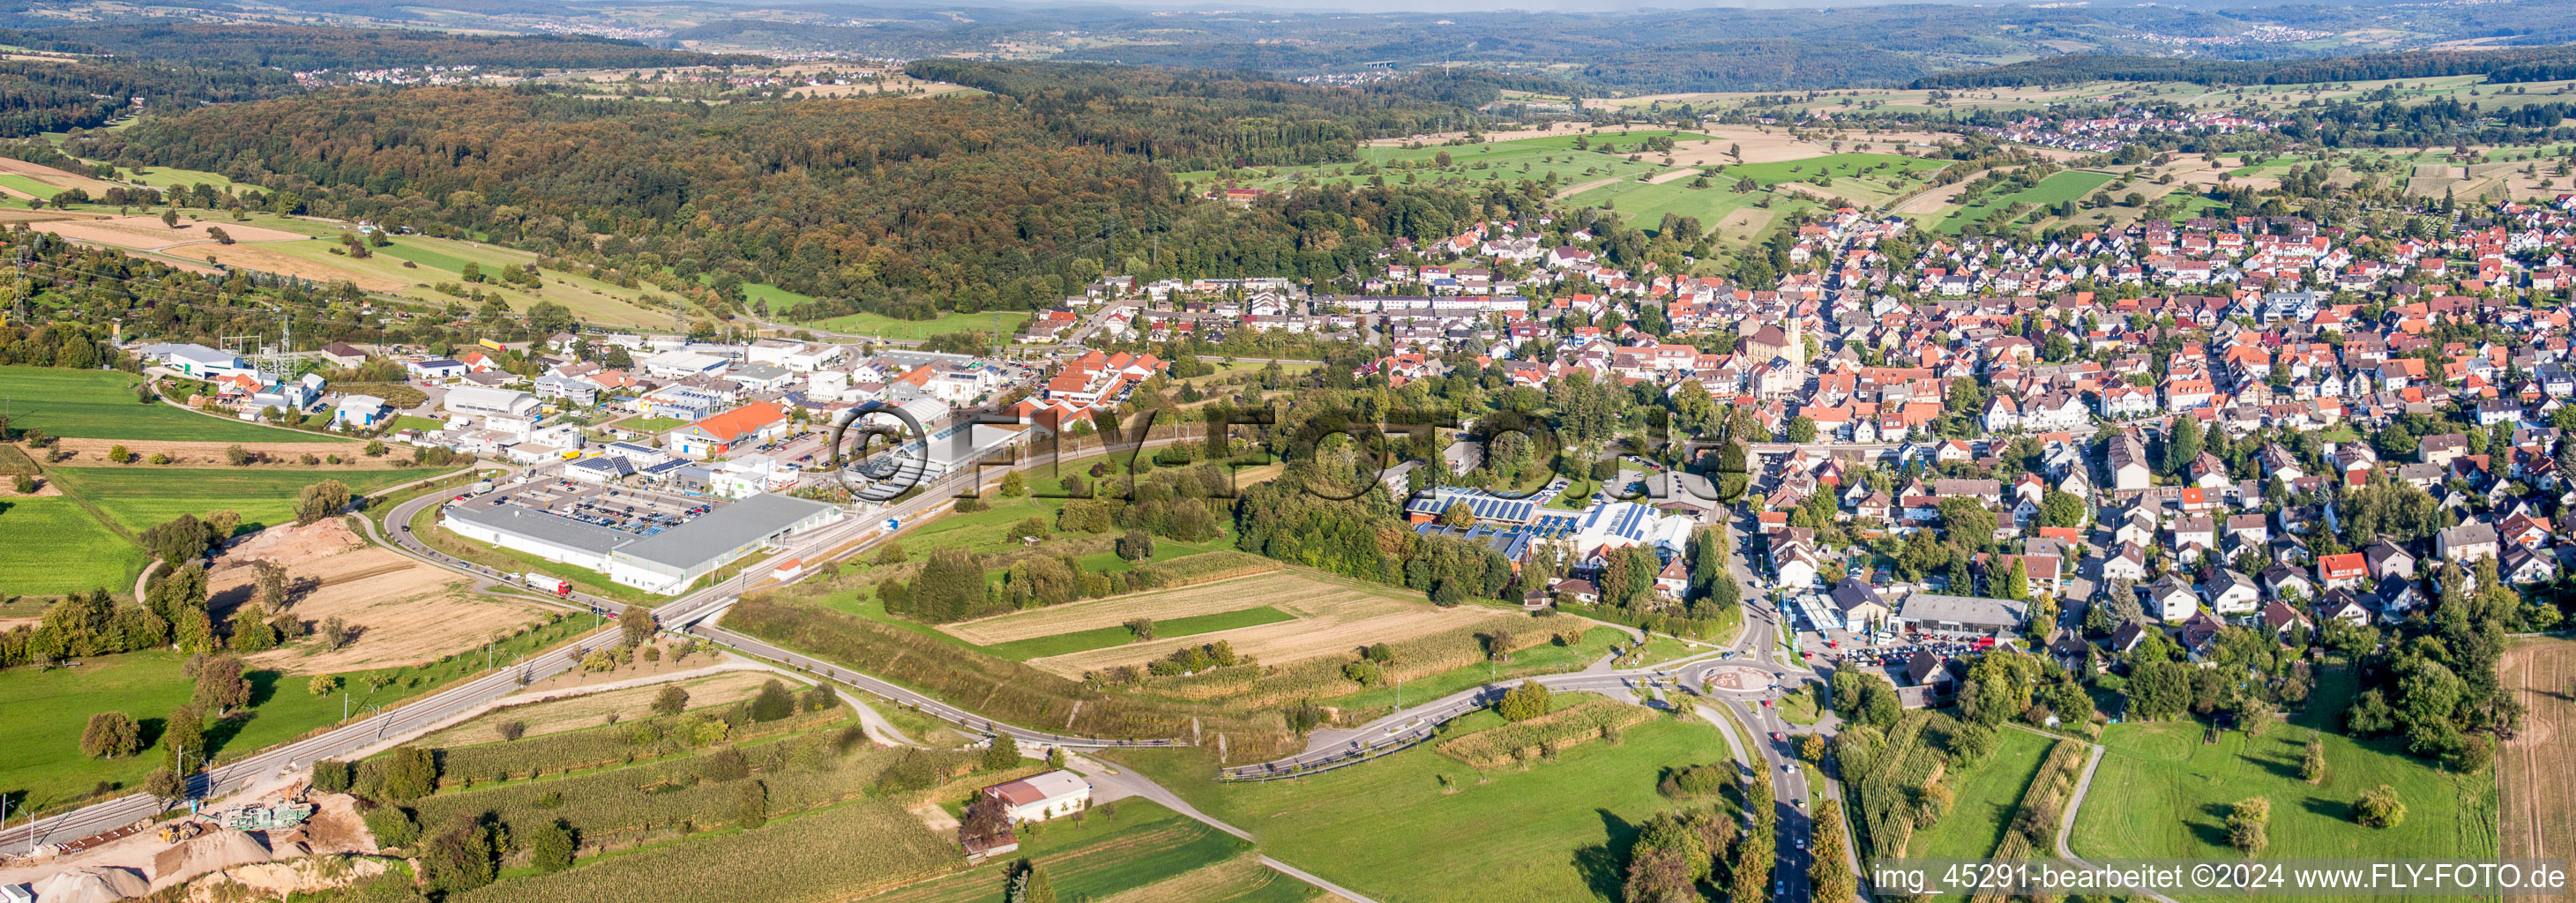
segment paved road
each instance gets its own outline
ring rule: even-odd
[[[406,703],[388,712],[360,719],[321,734],[261,752],[189,777],[190,797],[211,798],[240,790],[264,778],[309,765],[312,761],[346,755],[389,737],[425,727],[575,666],[584,653],[617,639],[619,631],[613,624],[573,643]],[[11,828],[0,834],[0,853],[20,853],[44,843],[74,840],[150,817],[166,808],[162,800],[136,793]],[[399,550],[442,567],[478,577],[500,579],[500,572],[433,552],[408,535],[407,520],[397,520],[396,536],[403,540]],[[656,611],[684,618],[737,594],[743,581],[739,578],[676,599]],[[828,549],[857,535],[868,522],[852,519],[797,538],[790,545],[790,554]],[[433,494],[395,507],[395,514],[406,518],[423,504],[444,501],[445,495]],[[574,598],[612,612],[623,604],[577,593]],[[361,517],[368,533],[375,534],[373,523]]]
[[[1531,681],[1557,692],[1578,691],[1612,693],[1632,691],[1653,684],[1673,686],[1681,679],[1679,671],[1648,668],[1599,672],[1580,672],[1533,676],[1477,686],[1399,711],[1350,730],[1317,733],[1306,750],[1281,759],[1226,768],[1222,776],[1235,779],[1260,779],[1312,772],[1319,768],[1362,760],[1430,738],[1442,723],[1494,704],[1511,687]]]
[[[855,686],[869,693],[913,707],[923,713],[975,733],[1009,735],[1022,742],[1079,748],[1187,746],[1187,741],[1176,739],[1124,740],[1096,738],[1039,731],[997,722],[892,683],[795,652],[702,621],[685,627],[688,634],[789,666],[793,669]]]
[[[262,778],[307,766],[313,761],[347,755],[383,739],[430,725],[577,665],[583,654],[617,638],[619,629],[612,625],[568,645],[408,702],[395,709],[349,723],[315,736],[261,752],[189,777],[191,798],[212,798],[243,789]],[[82,838],[146,819],[165,809],[164,802],[143,794],[135,794],[0,830],[0,853],[22,853],[38,845]],[[978,473],[969,469],[935,482],[912,500],[791,538],[783,557],[814,556],[860,539],[860,550],[897,534],[868,535],[885,517],[899,518],[907,529],[922,515],[950,502],[950,496]],[[430,564],[479,578],[515,585],[518,581],[496,569],[436,552],[410,533],[409,523],[424,507],[448,500],[445,494],[431,494],[396,505],[386,517],[391,536],[379,536],[372,518],[359,519],[371,537]],[[654,610],[663,625],[683,628],[718,611],[737,597],[751,579],[748,569],[743,575],[672,600]],[[1102,745],[1095,741],[1013,729],[977,719],[975,730],[1009,729],[1017,737],[1066,745]],[[885,683],[881,695],[934,712],[946,706],[923,695]],[[607,612],[621,611],[626,603],[575,591],[568,600]],[[1053,454],[1032,455],[1018,466],[1023,469],[1053,464]],[[997,482],[999,468],[983,471]],[[1149,447],[1178,439],[1147,441]]]
[[[1410,706],[1352,729],[1316,731],[1305,750],[1280,759],[1226,768],[1220,776],[1241,781],[1277,778],[1363,761],[1426,740],[1445,722],[1493,704],[1513,686],[1528,680],[1557,691],[1624,692],[1654,685],[1696,688],[1705,685],[1709,671],[1721,667],[1750,667],[1770,673],[1775,683],[1786,685],[1816,678],[1802,663],[1783,662],[1774,639],[1778,615],[1763,604],[1758,581],[1743,556],[1742,543],[1730,543],[1729,567],[1746,595],[1746,627],[1723,651],[1734,655],[1703,656],[1648,668],[1613,670],[1599,666],[1580,672],[1542,675],[1485,684]],[[1767,689],[1744,697],[1754,699],[1775,696]]]

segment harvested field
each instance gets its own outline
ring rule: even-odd
[[[287,567],[294,600],[287,611],[310,623],[337,616],[357,628],[355,639],[340,649],[317,653],[310,647],[277,649],[249,657],[254,664],[301,674],[333,673],[424,663],[466,649],[544,618],[542,605],[473,594],[465,579],[386,549],[364,546],[336,519],[301,529],[273,529],[225,553],[210,576],[211,607],[221,613],[256,597],[254,560],[273,560]]]
[[[65,220],[81,220],[98,218],[93,214],[80,213],[55,210],[0,209],[0,223],[32,223]]]
[[[216,247],[206,231],[208,227],[220,227],[236,240],[244,242],[306,240],[307,236],[242,224],[182,221],[176,229],[166,225],[157,217],[140,215],[90,220],[70,220],[35,223],[31,228],[74,240],[141,250],[161,250],[201,242]]]
[[[365,441],[341,442],[337,441],[248,443],[159,440],[123,440],[80,438],[60,439],[60,448],[75,454],[64,466],[95,466],[108,461],[108,452],[119,444],[139,458],[133,466],[232,467],[226,460],[227,448],[238,446],[260,458],[245,469],[277,468],[306,469],[299,459],[306,453],[318,456],[341,455],[343,467],[380,466],[390,468],[411,466],[407,459],[389,455],[380,459],[364,457]],[[154,453],[169,455],[171,462],[166,465],[144,465]]]
[[[731,703],[754,696],[765,681],[776,677],[768,671],[742,670],[719,673],[711,676],[602,691],[568,698],[497,708],[466,723],[434,733],[417,742],[432,747],[454,747],[505,740],[498,730],[501,723],[515,721],[524,725],[526,738],[598,726],[612,713],[624,719],[650,716],[652,702],[665,687],[676,683],[689,694],[689,707],[694,709]]]
[[[214,564],[218,572],[229,567],[246,567],[251,560],[266,560],[290,567],[362,547],[364,543],[347,525],[344,520],[333,519],[302,526],[283,526],[262,530],[242,538],[225,550]]]
[[[1957,141],[1957,136],[1918,132],[1872,134],[1857,130],[1848,131],[1839,152],[1827,142],[1811,141],[1791,137],[1784,129],[1765,130],[1757,127],[1711,125],[1696,130],[1712,137],[1707,141],[1680,141],[1672,155],[1677,163],[1687,166],[1794,161],[1860,149],[1863,144],[1870,150],[1893,153],[1905,149],[1921,150],[1946,141]],[[1727,153],[1730,147],[1741,147],[1742,160]]]
[[[2499,783],[2502,788],[2500,854],[2509,858],[2565,857],[2571,855],[2571,839],[2576,839],[2576,743],[2564,736],[2576,715],[2576,641],[2558,636],[2515,641],[2501,662],[2502,680],[2528,709],[2523,732],[2503,744],[2499,758]]]
[[[1183,592],[1218,596],[1249,605],[1270,605],[1296,616],[1297,620],[1030,660],[1031,666],[1070,678],[1079,678],[1083,673],[1121,665],[1139,665],[1166,656],[1182,646],[1225,641],[1236,651],[1273,666],[1324,656],[1346,654],[1363,645],[1401,640],[1489,622],[1524,623],[1526,616],[1473,607],[1442,609],[1400,591],[1327,581],[1297,572],[1244,581],[1204,585]]]
[[[1982,171],[1950,185],[1934,186],[1895,206],[1893,212],[1902,215],[1924,216],[1938,213],[1957,203],[1967,187],[1978,175],[1982,175]]]
[[[109,183],[87,176],[29,162],[7,158],[0,158],[0,174],[25,176],[47,184],[63,188],[80,187],[95,194],[111,187]]]
[[[1483,133],[1489,141],[1498,142],[1569,135],[1586,132],[1597,134],[1604,130],[1598,127],[1588,128],[1525,129],[1505,131],[1494,131]],[[1395,138],[1377,138],[1360,142],[1365,147],[1402,147],[1417,142],[1430,146],[1466,136],[1465,132],[1448,132],[1424,134]]]
[[[322,281],[347,280],[366,290],[384,292],[398,291],[407,287],[405,283],[365,274],[350,268],[334,266],[329,263],[304,259],[266,248],[236,244],[225,246],[207,240],[168,249],[171,253],[193,258],[210,257],[222,264]]]
[[[1120,625],[1139,616],[1161,620],[1241,610],[1273,604],[1284,592],[1292,595],[1311,587],[1310,578],[1294,573],[1275,574],[1055,606],[940,626],[941,631],[982,646]]]

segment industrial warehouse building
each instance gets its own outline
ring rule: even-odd
[[[538,509],[508,504],[463,504],[448,508],[441,524],[461,536],[603,573],[614,582],[665,595],[681,593],[697,579],[764,546],[838,520],[843,513],[833,505],[774,494],[759,494],[716,508],[700,517],[647,536],[575,520]]]
[[[2019,601],[1918,592],[1905,597],[1897,612],[1897,617],[1907,623],[1930,630],[2011,634],[2019,631],[2027,619],[2028,605]]]

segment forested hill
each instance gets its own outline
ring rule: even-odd
[[[397,91],[328,89],[286,99],[206,108],[75,138],[65,149],[98,160],[218,171],[291,197],[282,203],[308,212],[517,244],[546,254],[567,254],[629,277],[723,273],[897,316],[1054,303],[1109,267],[1137,274],[1335,276],[1364,269],[1389,234],[1435,239],[1490,208],[1538,210],[1543,193],[1465,195],[1431,189],[1339,189],[1299,193],[1284,204],[1238,215],[1183,197],[1167,170],[1145,155],[1070,140],[1048,128],[1047,117],[1011,98],[844,99],[710,105],[598,100],[506,89],[420,88]],[[1217,134],[1230,125],[1184,110],[1160,110],[1171,134]]]
[[[160,60],[275,67],[293,71],[366,69],[428,66],[472,66],[501,69],[638,67],[751,64],[766,60],[748,55],[713,55],[652,48],[636,42],[588,36],[522,35],[460,35],[430,31],[274,25],[184,23],[85,24],[37,31],[0,31],[0,43],[43,49],[87,53],[102,52]]]
[[[2485,75],[2490,82],[2527,82],[2576,78],[2576,47],[2556,46],[2497,50],[2416,51],[2329,58],[2258,61],[2185,59],[2106,55],[2069,55],[2044,58],[1999,66],[1928,75],[1913,81],[1912,88],[1924,89],[2012,87],[2073,84],[2088,81],[2179,81],[2207,85],[2285,84],[2476,75]]]
[[[231,65],[183,65],[148,61],[15,59],[0,61],[0,138],[24,137],[42,132],[101,125],[141,108],[180,110],[202,105],[274,97],[299,90],[291,76],[283,71]]]
[[[1063,62],[1002,63],[946,60],[918,60],[905,68],[912,77],[966,85],[1017,99],[1042,117],[1046,127],[1072,141],[1148,156],[1183,171],[1247,165],[1298,165],[1349,160],[1359,139],[1462,128],[1476,119],[1471,109],[1501,96],[1490,81],[1465,79],[1439,84],[1419,77],[1388,80],[1368,88],[1320,87],[1275,80],[1260,73],[1202,70],[1178,70]]]

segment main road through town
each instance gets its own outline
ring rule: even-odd
[[[619,628],[610,626],[574,642],[386,710],[189,776],[190,798],[212,798],[244,789],[265,778],[302,768],[317,760],[347,756],[387,738],[420,730],[576,666],[584,654],[618,638]],[[676,598],[653,609],[660,624],[808,671],[824,674],[977,732],[1003,731],[1030,742],[1067,746],[1168,745],[1179,741],[1108,741],[1052,734],[993,723],[916,692],[788,652],[701,622],[738,598],[751,579],[746,573]],[[964,486],[998,480],[1004,470],[1053,466],[1057,453],[1027,455],[1010,468],[991,466],[961,470],[931,483],[912,498],[790,538],[778,559],[819,556],[843,550],[860,552],[913,526],[920,517],[944,505]],[[76,840],[149,819],[166,809],[170,801],[143,794],[134,794],[0,829],[0,854],[21,854],[41,845]],[[384,520],[391,536],[375,536],[401,552],[440,567],[493,582],[519,583],[498,569],[446,555],[412,535],[409,524],[425,508],[449,500],[445,493],[433,493],[396,504]],[[575,591],[568,599],[603,612],[620,612],[626,603]],[[1186,440],[1182,437],[1146,441],[1145,448]],[[541,479],[547,468],[522,473],[519,479]],[[359,516],[372,537],[378,532],[372,518]],[[895,531],[882,528],[885,518],[899,522]]]

